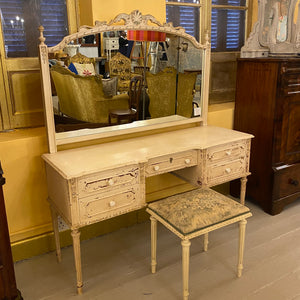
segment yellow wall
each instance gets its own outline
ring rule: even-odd
[[[84,9],[82,13],[80,13],[80,21],[82,25],[86,25],[88,21],[90,26],[96,22],[94,21],[110,21],[120,13],[126,13],[128,14],[137,9],[144,14],[150,14],[156,17],[157,20],[161,22],[165,22],[166,18],[166,11],[165,0],[140,1],[132,0],[116,0],[108,1],[90,0],[88,1],[84,0],[79,1],[80,11]],[[92,15],[92,20],[88,20],[86,17]],[[91,6],[88,8],[89,3]]]
[[[165,12],[165,0],[140,1],[134,0],[113,0],[109,1],[89,0],[80,0],[79,4],[80,6],[80,21],[81,25],[93,25],[95,21],[109,21],[121,13],[131,13],[132,11],[137,9],[143,13],[141,14],[150,14],[155,16],[157,20],[161,22],[165,22],[166,17]],[[89,4],[91,5],[89,8]],[[92,19],[89,18],[92,17]]]
[[[47,152],[47,146],[44,126],[39,128],[22,130],[17,130],[7,133],[1,133],[0,138],[0,157],[6,183],[3,187],[11,241],[14,242],[51,230],[49,207],[46,201],[47,195],[47,191],[44,167],[41,154]]]

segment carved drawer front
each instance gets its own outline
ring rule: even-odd
[[[79,179],[78,182],[79,197],[85,197],[90,195],[94,193],[105,192],[112,190],[123,189],[123,190],[133,185],[138,184],[139,180],[139,169],[136,165],[131,167],[121,168],[105,172],[100,172],[94,175],[90,175]]]
[[[224,145],[226,146],[215,147],[207,150],[207,159],[208,163],[215,163],[219,161],[225,161],[232,160],[243,157],[246,155],[246,147],[244,143],[233,143],[235,144]]]
[[[209,185],[224,182],[226,182],[232,179],[236,178],[240,175],[244,174],[245,170],[245,159],[238,159],[230,162],[212,165],[207,167],[207,181]]]
[[[112,193],[100,194],[95,196],[79,199],[79,203],[80,223],[84,225],[88,224],[102,220],[111,218],[115,216],[123,214],[128,212],[142,207],[145,201],[142,201],[138,186],[135,186],[125,191],[120,191],[116,193]]]
[[[186,151],[184,152],[171,155],[168,155],[153,159],[150,159],[146,165],[145,170],[146,177],[147,176],[152,176],[184,168],[197,165],[197,152],[196,150],[192,150],[190,151]]]
[[[295,194],[299,193],[299,197],[300,195],[300,163],[296,164],[287,166],[285,166],[281,168],[280,167],[275,170],[274,177],[274,199],[276,199],[289,196]]]

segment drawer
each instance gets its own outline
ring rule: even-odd
[[[177,153],[172,155],[168,155],[153,159],[150,159],[146,165],[145,169],[145,173],[148,177],[180,169],[188,167],[197,165],[197,152],[196,150],[192,150],[190,151],[186,151],[181,153]]]
[[[79,198],[88,196],[94,193],[108,192],[112,190],[122,190],[126,189],[131,186],[139,183],[139,178],[140,172],[138,166],[131,166],[133,167],[121,168],[104,172],[100,172],[95,174],[84,177],[78,179],[78,184]]]
[[[209,166],[208,165],[207,172],[207,181],[208,185],[212,185],[221,183],[226,182],[244,175],[246,171],[246,163],[245,159],[238,159],[233,161],[225,163],[217,164]]]
[[[292,165],[286,165],[282,167],[275,168],[274,171],[274,183],[273,187],[274,191],[273,190],[274,199],[276,199],[289,196],[298,193],[300,193],[300,163]]]
[[[226,162],[228,161],[237,159],[246,156],[246,148],[245,143],[238,143],[230,144],[219,146],[220,147],[215,147],[208,149],[207,154],[207,160],[208,164],[222,161]]]
[[[300,69],[298,74],[287,74],[283,76],[282,81],[282,91],[284,96],[286,96],[296,94],[300,94]]]
[[[117,49],[119,48],[119,44],[118,40],[107,40],[106,43],[106,49]]]
[[[130,188],[126,191],[121,192],[112,194],[111,193],[105,194],[99,194],[98,196],[90,197],[79,199],[79,204],[80,224],[85,225],[89,224],[114,217],[142,207],[144,206],[145,202],[143,199],[142,195],[140,195],[138,186]]]

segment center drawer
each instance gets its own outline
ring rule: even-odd
[[[197,151],[195,150],[189,150],[191,151],[187,151],[179,153],[162,156],[158,158],[150,159],[146,165],[145,170],[145,175],[149,177],[152,176],[172,171],[188,167],[197,165]]]

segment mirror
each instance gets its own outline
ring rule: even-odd
[[[300,44],[300,38],[299,34],[300,30],[300,16],[299,12],[300,4],[300,0],[261,0],[259,4],[258,20],[251,33],[242,50],[242,57],[280,56],[298,56],[300,52],[299,48]]]
[[[49,89],[47,117],[55,132],[55,145],[67,143],[69,138],[103,134],[107,136],[131,129],[140,131],[157,124],[162,124],[166,125],[174,121],[184,122],[193,118],[198,122],[202,122],[203,102],[205,81],[203,76],[207,59],[209,44],[201,45],[181,27],[175,28],[170,24],[161,25],[155,18],[149,15],[144,16],[138,11],[134,11],[130,15],[121,14],[108,24],[104,22],[96,22],[95,27],[82,26],[79,32],[65,37],[61,43],[51,48],[46,48],[42,30],[40,40],[40,55],[44,93],[46,99],[48,80],[50,80],[51,91]],[[124,25],[116,25],[122,20]],[[48,68],[43,65],[49,62]]]

